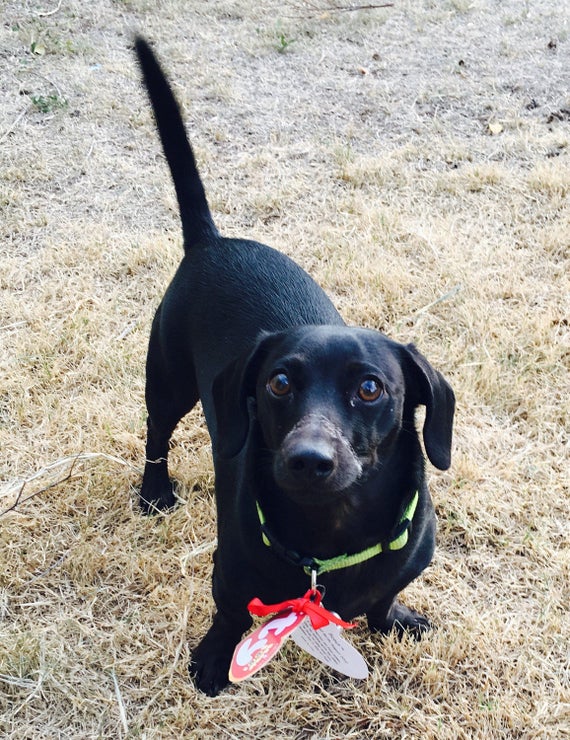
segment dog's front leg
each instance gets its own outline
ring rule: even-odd
[[[213,623],[208,632],[192,653],[192,658],[189,668],[197,686],[201,691],[210,696],[216,696],[229,682],[229,669],[233,653],[244,632],[252,625],[252,619],[246,611],[241,619],[236,619],[234,615],[230,617],[219,610],[214,617]]]

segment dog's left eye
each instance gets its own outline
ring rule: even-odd
[[[358,395],[360,399],[366,402],[373,402],[380,398],[384,391],[382,383],[377,378],[369,377],[363,380],[360,385],[358,391]]]
[[[284,373],[278,373],[271,377],[267,384],[267,387],[272,394],[279,397],[287,395],[291,389],[291,385],[288,376]]]

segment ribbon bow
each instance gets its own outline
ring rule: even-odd
[[[257,597],[251,600],[248,605],[248,609],[251,614],[261,617],[288,610],[298,613],[304,614],[309,617],[313,629],[317,630],[327,625],[331,622],[344,628],[354,628],[357,624],[345,622],[332,612],[321,606],[322,596],[320,592],[316,589],[309,589],[303,597],[287,600],[279,603],[266,605]]]

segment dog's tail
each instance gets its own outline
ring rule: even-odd
[[[197,243],[209,242],[218,235],[210,213],[203,185],[200,178],[193,152],[188,140],[180,110],[168,81],[149,44],[141,36],[135,39],[135,49],[153,110],[162,145],[171,173],[177,196],[182,224],[185,251]]]

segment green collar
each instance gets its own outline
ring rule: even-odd
[[[350,555],[346,553],[330,559],[322,559],[310,557],[303,557],[294,551],[287,549],[273,537],[268,528],[264,514],[257,500],[256,506],[261,528],[263,541],[265,545],[272,548],[278,555],[292,564],[303,568],[307,575],[311,575],[316,572],[316,575],[353,566],[364,562],[386,551],[396,551],[404,548],[408,541],[410,530],[419,499],[419,492],[416,491],[398,523],[393,539],[388,542],[382,542],[372,546],[358,553]]]

